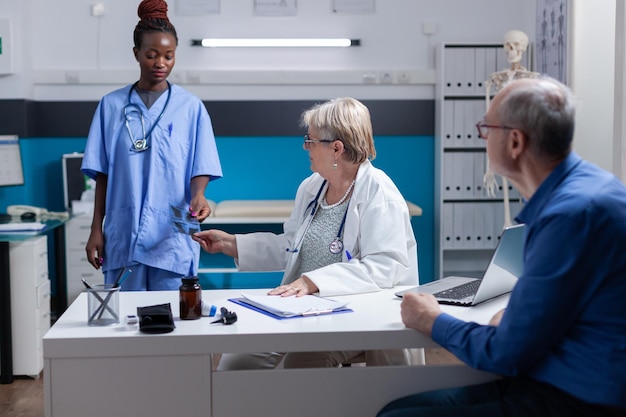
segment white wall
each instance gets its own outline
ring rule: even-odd
[[[298,0],[298,15],[294,17],[255,17],[252,10],[253,0],[221,0],[221,14],[205,16],[181,16],[176,14],[174,0],[170,0],[170,18],[178,30],[180,42],[173,78],[204,100],[312,99],[349,95],[364,99],[407,99],[434,98],[434,47],[442,42],[501,42],[502,34],[513,28],[525,31],[533,43],[535,36],[535,2],[510,0],[377,0],[375,13],[370,15],[335,15],[330,12],[332,0]],[[140,0],[1,0],[0,18],[10,19],[13,27],[13,75],[0,76],[0,99],[21,98],[41,100],[96,100],[113,89],[136,80],[138,72],[132,53],[132,32],[138,20],[135,10]],[[612,161],[615,15],[616,0],[571,0],[570,83],[581,102],[578,114],[575,149],[582,156],[609,170],[617,169]],[[362,47],[336,50],[211,50],[190,46],[190,39],[208,37],[283,37],[344,36],[361,39]],[[382,71],[410,71],[411,84],[363,85],[363,74],[378,74]],[[91,17],[91,3],[105,3],[105,16]],[[422,32],[423,23],[435,23],[437,32],[429,37]],[[202,77],[202,84],[189,84],[190,74]],[[79,83],[70,82],[77,74]]]
[[[0,18],[7,19],[10,21],[11,29],[11,44],[3,43],[3,54],[11,54],[13,74],[9,75],[0,75],[0,99],[13,98],[27,98],[32,97],[33,87],[32,73],[33,71],[32,55],[30,45],[33,38],[31,31],[31,24],[27,18],[30,14],[32,0],[2,0],[0,3]]]
[[[570,41],[576,47],[572,49],[571,72],[571,86],[579,101],[577,112],[577,123],[574,142],[575,151],[588,160],[614,173],[613,147],[615,72],[615,36],[616,0],[610,0],[573,0],[572,27],[572,34]]]
[[[615,49],[615,58],[616,62],[615,69],[615,100],[613,146],[613,172],[624,182],[626,182],[626,55],[626,4],[620,1],[616,3],[616,26]]]
[[[221,0],[221,14],[202,16],[177,16],[174,0],[170,0],[170,18],[177,29],[180,42],[173,79],[185,84],[200,73],[203,85],[187,84],[187,88],[204,99],[314,99],[342,95],[373,99],[434,98],[434,47],[441,42],[500,42],[504,33],[513,28],[525,31],[534,40],[534,2],[511,0],[377,0],[375,14],[357,15],[339,15],[331,13],[331,0],[297,0],[298,14],[293,17],[254,17],[252,0]],[[15,75],[0,77],[0,98],[31,98],[39,100],[96,100],[113,88],[134,81],[139,74],[132,53],[132,32],[138,20],[136,9],[140,1],[124,0],[3,0],[0,4],[0,18],[11,18],[14,24]],[[217,37],[346,37],[362,39],[362,47],[334,50],[212,50],[190,46],[190,38]],[[411,84],[367,85],[363,84],[363,74],[390,70],[394,75],[400,70],[411,73]],[[105,3],[105,16],[91,17],[91,3]],[[436,23],[436,33],[429,37],[422,32],[423,23]]]

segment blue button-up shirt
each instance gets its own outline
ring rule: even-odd
[[[525,375],[550,384],[586,402],[623,407],[626,400],[626,187],[611,174],[581,159],[572,152],[545,180],[526,204],[516,220],[526,224],[523,273],[511,295],[507,310],[498,328],[463,322],[445,314],[438,317],[433,327],[433,339],[472,367],[508,376]]]

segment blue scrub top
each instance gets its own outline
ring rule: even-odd
[[[85,150],[81,169],[84,174],[94,179],[99,172],[108,176],[104,230],[106,260],[103,266],[104,271],[139,263],[185,275],[197,275],[200,246],[187,235],[174,231],[170,215],[170,205],[188,208],[191,197],[190,187],[191,179],[197,176],[209,176],[211,181],[222,177],[222,172],[210,117],[203,103],[196,97],[177,85],[171,85],[171,96],[165,109],[168,96],[167,90],[148,110],[135,90],[128,98],[131,85],[107,94],[99,103],[92,122]],[[145,131],[148,132],[164,109],[164,113],[148,139],[149,150],[138,152],[131,150],[132,142],[125,124],[124,108],[130,102],[140,107],[144,117]],[[135,139],[141,138],[141,121],[135,116],[129,123]]]

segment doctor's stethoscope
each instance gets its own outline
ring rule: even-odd
[[[338,254],[342,251],[344,247],[342,239],[342,234],[345,224],[348,210],[346,209],[343,216],[339,229],[335,238],[330,242],[329,247],[329,251],[333,254]],[[319,199],[324,188],[328,180],[324,180],[320,188],[315,197],[306,207],[305,212],[311,208],[310,216],[312,221],[313,216],[314,216],[319,205]],[[287,248],[287,251],[295,253],[298,252],[298,248],[291,249]]]
[[[171,84],[167,80],[168,89],[168,93],[165,105],[164,106],[156,120],[147,133],[145,129],[145,121],[143,113],[140,106],[131,102],[131,94],[139,82],[134,83],[131,87],[128,94],[128,103],[124,108],[125,125],[131,141],[131,146],[130,150],[136,152],[141,152],[150,149],[147,140],[163,116],[169,103],[171,95]],[[141,123],[142,136],[139,140],[134,138],[130,126],[130,121],[133,120],[133,114]]]

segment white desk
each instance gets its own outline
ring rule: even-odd
[[[126,292],[120,294],[121,315],[136,314],[136,307],[170,302],[177,327],[173,332],[161,335],[149,335],[124,325],[100,328],[87,326],[86,294],[81,294],[44,337],[44,388],[46,417],[174,416],[178,415],[223,417],[262,416],[374,416],[380,408],[393,399],[420,391],[491,380],[493,375],[474,370],[463,365],[331,368],[317,369],[287,369],[211,372],[211,354],[225,352],[308,351],[437,347],[433,341],[402,325],[399,312],[401,302],[393,294],[394,290],[350,296],[351,313],[282,320],[277,320],[227,301],[231,297],[238,296],[242,290],[213,290],[202,293],[205,301],[237,312],[239,319],[235,325],[210,324],[212,318],[184,322],[178,319],[178,292]],[[503,297],[472,308],[444,307],[450,314],[485,324],[493,314],[506,305],[507,297]],[[265,293],[267,290],[243,290],[251,293]]]

